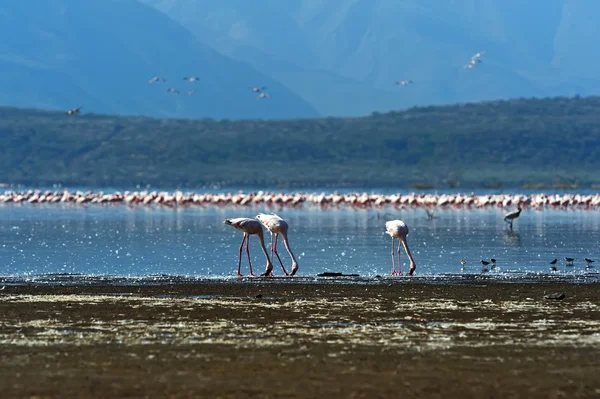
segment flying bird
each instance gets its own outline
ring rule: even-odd
[[[413,83],[413,81],[411,80],[404,80],[402,81],[395,81],[396,85],[406,86]]]
[[[188,82],[192,82],[200,80],[199,79],[199,77],[184,77],[183,80],[187,80]]]
[[[260,213],[255,217],[271,232],[271,259],[274,253],[277,256],[283,271],[286,276],[294,276],[298,269],[298,264],[294,255],[289,245],[288,236],[288,231],[289,227],[288,223],[276,214],[264,214]],[[291,273],[288,274],[277,251],[277,241],[280,234],[284,240],[284,245],[292,260],[292,266]],[[266,269],[262,276],[272,276],[272,265]],[[274,241],[273,236],[275,236]]]
[[[194,94],[195,92],[195,90],[191,90],[187,92],[188,96],[190,96]]]
[[[477,59],[483,56],[486,52],[487,51],[483,51],[479,52],[475,54],[471,57],[472,61],[474,59]]]
[[[258,100],[269,98],[271,97],[271,95],[267,93],[262,93],[255,99]]]
[[[74,115],[79,114],[80,110],[82,107],[83,106],[79,106],[77,107],[67,111],[66,114],[69,115]]]
[[[157,76],[156,76],[152,78],[147,82],[150,84],[151,84],[155,82],[159,82],[161,81],[165,82],[166,80],[165,78],[161,78]]]
[[[249,251],[249,243],[250,235],[257,235],[262,249],[267,261],[266,269],[272,269],[272,263],[268,255],[264,242],[263,229],[261,223],[255,219],[247,218],[235,218],[231,219],[225,219],[223,223],[231,226],[242,232],[243,232],[243,239],[239,249],[239,253],[238,270],[237,275],[241,277],[241,268],[242,254],[244,243],[246,243],[246,251],[248,259],[250,272],[250,276],[254,276]]]
[[[251,90],[255,93],[259,93],[267,89],[267,87],[250,87]]]
[[[505,222],[509,223],[511,230],[512,230],[513,225],[513,221],[518,218],[522,210],[522,209],[519,205],[517,208],[517,211],[513,211],[505,214],[504,219]]]
[[[180,94],[180,93],[177,89],[173,88],[169,88],[168,87],[167,92],[176,94]]]
[[[408,228],[402,220],[392,220],[386,222],[386,233],[390,235],[392,239],[392,275],[401,275],[400,248],[401,242],[410,262],[410,266],[408,275],[412,275],[416,269],[416,265],[408,246],[407,240]],[[398,271],[397,274],[395,268],[394,249],[394,241],[396,238],[399,240],[397,249],[398,263]]]

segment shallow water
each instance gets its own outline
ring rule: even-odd
[[[418,266],[417,275],[461,274],[459,259],[467,259],[466,274],[481,274],[480,259],[497,258],[498,270],[487,274],[505,275],[539,273],[550,273],[549,262],[555,258],[559,259],[557,275],[586,275],[596,270],[585,271],[584,257],[595,259],[600,251],[600,212],[585,210],[526,210],[515,223],[512,232],[502,220],[505,210],[495,209],[459,210],[449,209],[437,211],[434,219],[429,219],[423,209],[395,210],[391,208],[362,210],[346,209],[324,211],[316,208],[304,209],[287,209],[276,212],[288,221],[290,243],[300,265],[299,275],[313,275],[326,271],[357,273],[367,277],[389,274],[391,267],[391,239],[383,233],[386,220],[400,218],[409,226],[408,242]],[[0,258],[2,262],[0,276],[58,273],[105,274],[124,276],[146,276],[154,274],[181,275],[204,277],[231,276],[236,271],[241,233],[222,223],[223,219],[233,217],[251,217],[266,210],[261,208],[163,208],[50,205],[26,206],[5,205],[0,207]],[[250,247],[255,273],[264,270],[265,261],[256,237],[252,237]],[[287,268],[291,262],[281,242],[278,249]],[[566,267],[561,259],[566,256],[577,258],[573,267]],[[241,273],[248,274],[247,259],[244,254]],[[407,256],[402,252],[403,271],[408,269]],[[275,274],[281,276],[281,268],[275,263]]]

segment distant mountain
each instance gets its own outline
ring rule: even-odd
[[[13,106],[58,109],[66,110],[83,104],[82,112],[150,115],[161,117],[264,118],[282,118],[309,117],[319,115],[314,107],[281,84],[243,62],[229,58],[202,43],[178,23],[162,13],[135,0],[105,0],[99,1],[57,0],[37,2],[17,1],[0,3],[0,98],[0,104]],[[251,90],[251,86],[267,86],[273,98],[258,101]],[[149,79],[155,76],[165,77],[168,81],[149,84]],[[200,78],[192,83],[183,80],[184,76]],[[169,87],[177,88],[181,94],[167,93]]]
[[[600,53],[594,51],[596,38],[600,33],[600,25],[594,22],[600,15],[600,3],[595,0],[556,0],[534,1],[512,0],[456,0],[450,1],[424,0],[299,0],[291,2],[276,0],[231,0],[220,2],[209,0],[139,0],[162,11],[196,34],[199,39],[222,53],[247,62],[270,74],[312,104],[324,115],[347,115],[366,114],[373,111],[414,106],[521,97],[600,94]],[[483,63],[470,70],[462,69],[474,53],[486,49]],[[406,79],[415,80],[414,86],[397,88],[393,82]]]
[[[600,97],[498,101],[460,105],[419,107],[357,118],[325,118],[265,121],[261,120],[222,121],[91,115],[68,116],[63,113],[0,107],[0,183],[43,185],[53,184],[122,187],[151,184],[156,187],[195,187],[208,184],[270,186],[276,185],[301,187],[331,185],[414,187],[460,188],[515,186],[597,186],[600,181],[600,159],[593,149],[600,145]]]

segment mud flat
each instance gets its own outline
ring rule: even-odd
[[[359,398],[398,397],[480,398],[497,397],[552,398],[600,397],[600,283],[549,280],[522,283],[480,280],[460,283],[429,284],[417,279],[405,284],[383,279],[366,283],[289,281],[183,281],[152,284],[124,280],[117,283],[46,282],[10,283],[5,280],[0,295],[0,397],[165,397],[250,398],[342,397]]]

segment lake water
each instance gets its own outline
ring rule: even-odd
[[[584,257],[600,260],[600,212],[587,210],[524,210],[511,232],[503,219],[504,209],[461,210],[450,209],[437,211],[434,219],[429,219],[423,209],[405,209],[398,211],[391,208],[362,210],[349,209],[327,210],[306,208],[302,209],[285,209],[276,212],[288,221],[290,243],[300,265],[299,275],[304,276],[329,271],[359,274],[363,276],[387,275],[391,270],[391,239],[384,233],[386,220],[401,218],[409,227],[408,242],[417,264],[417,275],[461,274],[459,260],[467,260],[466,273],[481,273],[480,259],[497,258],[498,271],[488,273],[550,273],[549,262],[555,258],[559,259],[557,274],[586,274]],[[160,274],[211,277],[233,276],[237,268],[238,250],[242,237],[240,232],[222,223],[226,217],[253,217],[265,208],[154,208],[119,206],[83,206],[53,205],[0,205],[0,276],[22,276],[52,273],[75,273],[100,275],[141,276]],[[266,262],[254,235],[249,243],[255,272],[262,271]],[[291,261],[282,244],[277,247],[288,269]],[[574,267],[566,267],[561,259],[566,256],[576,258]],[[408,269],[407,257],[403,251],[401,255],[403,272]],[[243,257],[242,274],[248,274],[247,258]],[[281,268],[274,262],[274,274],[281,276]],[[270,239],[266,233],[267,248]]]

